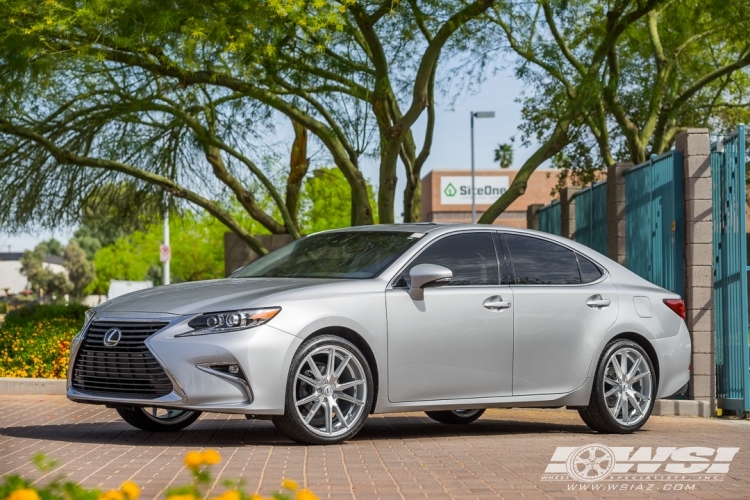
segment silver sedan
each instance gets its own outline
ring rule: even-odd
[[[182,430],[205,412],[245,414],[248,418],[271,418],[278,429],[295,441],[312,444],[339,443],[357,434],[369,414],[420,410],[443,424],[468,424],[490,407],[565,407],[577,409],[586,425],[602,433],[630,433],[640,428],[648,419],[656,399],[684,392],[690,375],[691,341],[684,319],[684,304],[678,295],[655,286],[590,248],[566,239],[535,231],[474,225],[407,224],[351,228],[324,232],[296,241],[243,268],[227,279],[171,285],[128,294],[91,309],[84,327],[72,344],[67,396],[73,401],[115,407],[124,420],[139,428],[152,431]]]

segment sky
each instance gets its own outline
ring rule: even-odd
[[[522,83],[515,78],[509,70],[487,77],[478,92],[460,97],[451,107],[445,98],[437,97],[436,102],[436,121],[434,139],[430,155],[423,168],[423,176],[432,170],[461,169],[470,170],[470,112],[475,111],[495,111],[495,118],[475,119],[475,165],[477,170],[500,169],[493,161],[494,151],[499,143],[509,142],[510,137],[519,135],[517,128],[521,121],[521,105],[514,101],[520,96],[523,89]],[[0,231],[0,252],[18,252],[32,248],[38,243],[53,237],[66,244],[75,228],[59,228],[53,231],[33,231],[29,233],[11,235]],[[403,205],[404,171],[400,170],[395,204],[397,217],[401,214]],[[363,174],[376,185],[378,177],[378,165],[376,161],[370,161],[362,165]],[[513,168],[518,168],[531,154],[534,150],[519,148],[516,140]],[[425,121],[424,114],[414,126],[414,138],[420,145],[424,136]]]

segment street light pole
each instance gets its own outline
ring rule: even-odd
[[[473,112],[473,110],[470,114],[471,147],[471,201],[472,199],[471,208],[471,220],[472,224],[476,223],[475,175],[474,148],[474,118],[495,118],[495,111]]]

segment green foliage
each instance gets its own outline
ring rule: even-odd
[[[515,138],[511,136],[511,143],[505,143],[499,144],[497,148],[494,151],[494,161],[499,163],[500,167],[504,169],[510,167],[513,163],[513,147],[512,143],[514,142]]]
[[[46,305],[32,306],[13,311],[7,315],[5,321],[0,328],[0,377],[65,378],[68,368],[70,343],[72,339],[80,330],[84,321],[84,314],[87,307],[72,304],[68,306],[56,305]]]
[[[171,282],[193,281],[220,278],[224,276],[224,253],[223,238],[227,228],[209,215],[197,215],[192,212],[187,212],[183,215],[170,217],[170,245],[172,249],[171,274]],[[118,238],[113,244],[104,247],[95,254],[94,265],[96,272],[96,280],[88,287],[88,292],[103,295],[107,293],[110,280],[155,280],[158,286],[161,279],[161,264],[159,258],[159,247],[162,243],[163,229],[162,224],[151,224],[143,231],[136,231],[129,235]]]
[[[47,243],[41,243],[32,251],[25,251],[20,261],[22,266],[21,271],[28,279],[34,291],[41,291],[48,296],[52,296],[56,300],[61,300],[64,295],[69,293],[73,290],[73,286],[68,279],[63,273],[56,273],[48,268],[44,262],[46,256],[49,248]]]
[[[66,247],[64,253],[64,265],[68,272],[68,278],[72,285],[72,293],[74,297],[78,298],[82,297],[84,291],[95,278],[95,273],[93,264],[88,259],[85,252],[81,248],[75,241],[71,241]]]
[[[302,207],[300,216],[301,226],[305,233],[310,234],[325,230],[351,226],[351,207],[350,186],[339,169],[333,168],[320,168],[313,171],[311,176],[306,179],[302,189]],[[368,183],[368,193],[373,207],[378,207],[374,202],[375,196],[373,187]],[[377,212],[373,216],[377,222]]]

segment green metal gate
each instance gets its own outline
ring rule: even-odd
[[[538,213],[539,219],[539,230],[550,234],[561,235],[561,207],[558,200],[554,200],[549,204],[540,209]]]
[[[583,244],[603,254],[607,254],[607,186],[605,180],[594,184],[577,192],[574,196],[575,202],[575,219],[576,223],[574,236],[574,240]]]
[[[626,264],[629,269],[644,278],[662,287],[683,295],[683,274],[684,264],[682,195],[683,191],[682,166],[682,153],[674,150],[659,156],[652,156],[650,160],[625,171],[626,251]]]
[[[744,125],[740,125],[736,132],[711,145],[712,196],[714,277],[714,313],[716,337],[717,397],[719,408],[737,411],[750,411],[750,354],[748,344],[748,274],[746,219],[746,146]]]

